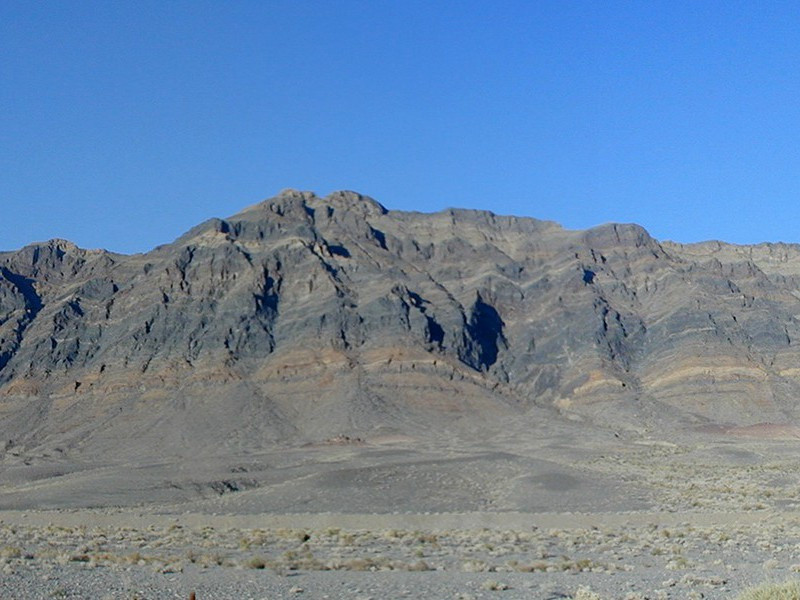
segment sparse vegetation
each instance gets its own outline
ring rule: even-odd
[[[484,591],[502,591],[516,582],[503,580],[504,575],[530,574],[529,580],[538,582],[590,573],[635,573],[643,563],[663,573],[661,588],[650,592],[630,591],[608,597],[653,599],[708,597],[707,590],[726,590],[729,564],[747,562],[771,573],[793,568],[800,531],[800,519],[702,526],[690,523],[652,524],[535,529],[529,531],[380,529],[304,528],[248,529],[225,527],[101,527],[89,528],[0,523],[0,536],[5,544],[0,550],[0,564],[5,574],[24,569],[39,570],[55,567],[88,570],[105,567],[128,571],[143,568],[161,574],[182,572],[185,566],[196,568],[241,568],[290,575],[296,571],[442,571],[491,574],[496,577],[478,584]],[[800,600],[800,583],[769,584],[745,592],[738,600]],[[579,587],[573,593],[574,600],[607,600],[603,590]],[[697,573],[697,565],[715,569],[718,574]]]
[[[482,589],[490,591],[501,591],[508,590],[510,586],[504,583],[494,580],[486,580],[481,584]]]
[[[768,583],[755,587],[746,590],[739,595],[736,600],[800,600],[800,581],[795,580],[791,580],[781,583]]]
[[[580,586],[577,590],[573,596],[574,600],[603,600],[600,595],[594,592],[589,588],[584,586]]]
[[[247,561],[246,566],[252,569],[265,569],[267,566],[267,561],[265,558],[258,556],[260,557],[253,557]]]

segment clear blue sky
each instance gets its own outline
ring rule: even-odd
[[[687,241],[716,238],[739,243],[800,240],[800,2],[638,2],[365,0],[361,1],[55,1],[3,0],[0,4],[0,249],[13,249],[35,240],[62,236],[82,245],[132,253],[166,242],[210,216],[227,216],[288,186],[325,193],[348,188],[373,196],[389,208],[429,211],[455,205],[556,220],[573,229],[613,221],[642,223],[656,237]]]

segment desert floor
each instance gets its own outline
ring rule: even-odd
[[[189,598],[284,598],[580,598],[585,599],[732,598],[748,586],[792,578],[800,568],[800,466],[798,440],[697,436],[680,440],[603,440],[573,445],[563,438],[516,453],[492,446],[469,452],[453,447],[415,445],[406,440],[321,444],[238,456],[235,460],[115,465],[73,463],[41,456],[6,462],[0,478],[0,598]]]

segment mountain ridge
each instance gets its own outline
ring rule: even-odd
[[[586,230],[568,230],[553,222],[461,209],[424,213],[393,211],[356,192],[336,192],[323,198],[309,192],[286,190],[225,219],[208,219],[172,242],[134,256],[84,249],[58,239],[0,254],[0,436],[6,439],[6,452],[121,457],[216,453],[277,444],[311,443],[330,438],[445,431],[468,436],[487,427],[540,419],[579,421],[591,426],[640,434],[669,424],[679,429],[795,422],[798,412],[794,399],[800,391],[800,246],[781,244],[738,246],[715,242],[688,245],[658,241],[636,224],[606,224]]]

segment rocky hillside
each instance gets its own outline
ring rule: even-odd
[[[289,190],[229,218],[206,221],[172,243],[145,254],[126,256],[80,248],[58,239],[0,255],[0,449],[79,456],[90,451],[118,458],[133,450],[173,454],[220,451],[357,436],[445,430],[468,433],[492,423],[564,418],[615,429],[642,431],[668,423],[682,428],[743,426],[766,422],[791,424],[800,413],[800,245],[736,246],[714,242],[689,246],[657,241],[637,225],[605,225],[585,231],[568,231],[554,223],[469,210],[451,210],[430,214],[388,211],[372,199],[347,191],[325,197]]]

